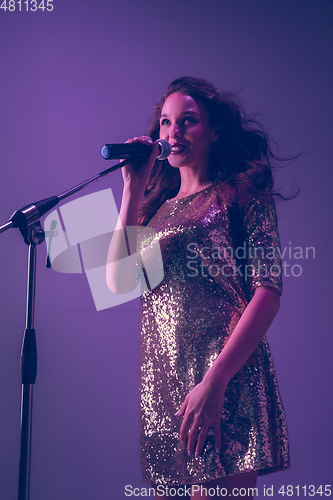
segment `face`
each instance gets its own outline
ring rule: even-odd
[[[168,159],[170,164],[175,167],[189,166],[197,168],[206,168],[208,163],[209,155],[212,143],[218,139],[218,135],[210,126],[207,112],[205,108],[201,103],[197,103],[192,97],[177,92],[172,94],[167,98],[161,111],[160,126],[160,138],[169,141],[172,147],[172,152]]]

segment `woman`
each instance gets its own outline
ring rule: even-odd
[[[242,498],[252,498],[257,476],[289,468],[289,456],[287,427],[272,360],[265,335],[279,308],[279,299],[282,289],[278,231],[272,191],[273,183],[270,160],[276,158],[269,148],[268,138],[255,121],[246,118],[242,110],[228,94],[221,94],[205,80],[186,77],[173,81],[155,109],[155,114],[147,136],[130,140],[154,145],[149,159],[143,163],[123,167],[124,189],[119,219],[123,228],[146,225],[155,230],[163,258],[164,278],[158,286],[143,293],[141,300],[141,443],[143,478],[155,486],[155,498],[170,498],[170,487],[173,498],[182,498],[189,490],[193,499],[237,495],[235,488],[242,488]],[[108,257],[107,282],[112,291],[118,291],[115,261],[124,255],[119,236],[113,238]],[[157,138],[168,140],[173,149],[168,160],[157,161]],[[152,242],[143,234],[136,243],[142,265]],[[136,235],[128,231],[126,248],[135,248]]]

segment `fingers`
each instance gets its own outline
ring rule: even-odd
[[[201,427],[201,426],[198,420],[193,420],[193,415],[189,412],[184,418],[180,430],[180,438],[181,442],[185,444],[188,440],[187,447],[188,455],[190,456],[194,455],[195,444],[198,436],[198,441],[195,453],[196,459],[200,454],[210,425],[206,424]],[[179,414],[183,407],[177,412],[179,417]]]
[[[212,425],[212,427],[214,432],[215,442],[215,447],[216,453],[218,453],[219,454],[221,450],[221,431],[220,422],[218,422]]]
[[[180,439],[182,443],[186,443],[193,418],[192,415],[188,414],[185,416],[180,429]]]
[[[194,421],[190,431],[187,433],[188,439],[187,449],[189,457],[194,455],[196,459],[201,455],[203,448],[207,435],[209,427],[209,424],[199,425],[199,423]]]
[[[216,453],[220,453],[221,447],[221,435],[220,422],[219,422],[209,425],[205,425],[198,429],[199,432],[197,445],[195,451],[195,458],[197,458],[201,455],[203,448],[205,440],[206,439],[209,427],[212,427],[213,429],[215,441],[215,449]],[[191,435],[192,433],[192,428],[191,430]]]
[[[175,415],[178,417],[183,417],[183,421],[180,430],[180,439],[183,444],[187,443],[187,447],[188,455],[198,458],[201,454],[207,437],[208,429],[212,427],[215,440],[215,449],[216,453],[220,453],[221,447],[221,414],[222,412],[221,405],[216,406],[215,401],[210,401],[202,397],[201,391],[202,385],[198,384],[186,397],[183,404]],[[205,407],[200,401],[204,399]]]
[[[182,443],[186,443],[188,430],[191,422],[187,423],[188,418],[183,420],[180,430],[180,439]],[[180,409],[175,413],[176,418],[177,417],[183,417],[185,413],[187,406],[188,402],[188,398],[186,397],[184,402]]]
[[[153,144],[151,137],[147,136],[142,136],[138,137],[135,137],[131,139],[129,139],[124,143],[133,143],[138,142],[145,143],[151,145]]]
[[[152,138],[148,136],[141,136],[139,137],[135,137],[132,139],[127,140],[126,143],[139,143],[144,144],[148,146],[152,146],[150,156],[143,160],[143,163],[147,162],[150,166],[150,168],[151,168],[155,161],[159,153],[158,142],[158,141],[153,142]]]
[[[221,447],[221,435],[220,422],[213,423],[209,425],[209,423],[200,424],[199,420],[193,420],[193,415],[189,413],[185,416],[180,429],[180,441],[185,444],[187,440],[187,447],[188,455],[197,458],[201,455],[208,431],[211,426],[214,432],[215,442],[215,449],[216,453],[220,453]],[[176,414],[176,416],[182,416],[185,411],[187,405],[184,403],[181,408]]]
[[[193,455],[197,458],[201,455],[207,435],[209,427],[213,428],[215,440],[215,449],[216,453],[220,453],[221,449],[221,432],[219,423],[213,424],[214,425],[205,424],[201,426],[198,423],[194,422],[188,434],[188,443],[187,448],[189,457]],[[196,441],[197,443],[195,447]]]
[[[193,426],[193,430],[191,429],[189,441],[188,445],[189,455],[195,454],[195,457],[196,458],[198,458],[201,454],[207,434],[209,426],[208,425],[204,425],[201,427],[197,426]],[[197,443],[196,448],[195,445],[196,440],[197,438]],[[194,452],[194,446],[195,448],[195,453]]]
[[[136,137],[129,139],[126,141],[125,140],[125,144],[138,143],[149,145],[152,145],[153,143],[152,139],[148,136],[143,136],[139,137]]]
[[[180,409],[175,413],[175,416],[180,417],[184,416],[186,409],[188,401],[187,402],[187,397],[186,397],[184,402]]]

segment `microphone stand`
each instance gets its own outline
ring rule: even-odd
[[[35,383],[37,374],[37,359],[36,334],[34,326],[35,310],[36,268],[37,251],[36,246],[42,243],[45,239],[45,233],[41,225],[39,218],[44,215],[61,201],[97,181],[112,172],[133,161],[133,159],[126,159],[66,191],[57,196],[51,197],[26,206],[16,211],[7,223],[0,227],[0,234],[11,228],[19,228],[25,243],[29,246],[27,288],[26,317],[26,326],[23,338],[20,361],[20,369],[22,389],[21,394],[21,430],[20,453],[19,471],[18,500],[29,500],[30,492],[31,439],[32,427],[33,387]],[[52,235],[55,231],[48,231],[48,236]]]

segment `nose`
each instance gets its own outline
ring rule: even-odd
[[[179,139],[181,137],[181,133],[180,129],[177,124],[178,123],[174,123],[170,128],[169,133],[170,137],[173,138]]]

